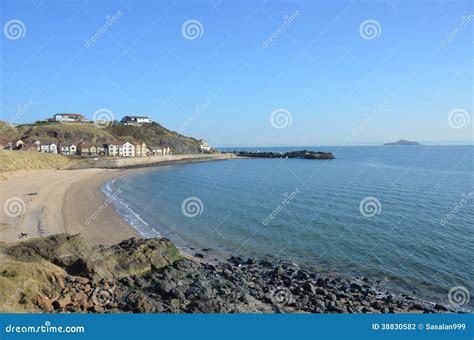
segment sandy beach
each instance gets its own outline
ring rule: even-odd
[[[138,233],[123,220],[116,212],[111,203],[100,190],[103,183],[115,177],[129,173],[136,170],[83,169],[85,170],[55,170],[21,171],[11,175],[5,180],[0,183],[0,193],[2,209],[0,211],[0,241],[11,242],[37,237],[44,237],[58,233],[81,234],[87,239],[100,244],[108,245],[133,237],[139,237]]]

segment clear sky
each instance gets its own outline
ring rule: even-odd
[[[207,139],[213,146],[344,145],[376,144],[401,138],[424,142],[473,144],[473,45],[474,13],[472,1],[207,1],[95,1],[1,0],[0,11],[3,33],[1,37],[0,110],[2,120],[19,123],[44,119],[58,112],[82,113],[91,119],[97,110],[108,109],[118,120],[124,115],[147,115],[164,126],[191,136]]]

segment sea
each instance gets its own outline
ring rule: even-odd
[[[444,304],[458,304],[472,311],[474,305],[470,293],[474,288],[474,146],[340,146],[252,148],[226,148],[221,151],[264,151],[285,152],[305,149],[315,151],[333,152],[335,160],[275,159],[241,159],[162,166],[117,178],[105,184],[102,190],[113,200],[116,210],[145,237],[168,237],[184,251],[208,251],[223,258],[233,255],[291,262],[328,275],[366,277],[384,282],[388,289]]]

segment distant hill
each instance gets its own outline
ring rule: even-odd
[[[143,126],[133,126],[114,123],[104,128],[101,128],[91,123],[74,123],[42,122],[31,124],[12,126],[4,122],[0,122],[0,139],[14,139],[52,141],[62,143],[69,143],[90,142],[99,144],[115,140],[130,140],[137,139],[145,142],[149,147],[160,146],[165,146],[170,148],[174,154],[191,153],[200,153],[200,142],[196,139],[184,136],[165,128],[157,123],[143,124]]]
[[[408,145],[421,145],[420,143],[413,141],[403,140],[399,140],[399,141],[391,143],[385,143],[384,146],[388,146],[401,145],[403,146]]]

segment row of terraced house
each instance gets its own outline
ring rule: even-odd
[[[14,141],[0,140],[0,149],[28,151],[33,151],[45,153],[60,154],[71,156],[75,155],[89,157],[99,156],[120,157],[139,157],[165,155],[171,155],[171,148],[165,146],[161,147],[154,147],[148,148],[144,142],[140,141],[113,141],[102,144],[96,144],[87,142],[71,143],[59,143],[48,141],[33,140],[25,141],[20,139]]]

